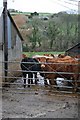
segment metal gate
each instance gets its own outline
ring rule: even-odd
[[[66,79],[64,76],[64,74],[69,75],[76,74],[80,74],[80,73],[63,72],[59,71],[60,72],[54,71],[56,72],[50,71],[51,72],[45,71],[27,71],[28,74],[28,72],[31,73],[29,72],[33,73],[37,73],[37,78],[35,78],[39,80],[38,81],[37,85],[34,84],[36,83],[30,84],[30,88],[28,89],[28,83],[26,82],[26,87],[24,88],[24,81],[22,75],[22,70],[20,69],[16,69],[17,64],[19,64],[20,66],[21,62],[19,61],[8,61],[8,65],[11,65],[7,67],[9,68],[7,69],[3,68],[2,71],[2,73],[7,72],[7,76],[4,75],[6,74],[2,74],[0,77],[2,78],[2,90],[6,90],[6,92],[15,92],[16,89],[17,91],[17,93],[24,93],[24,89],[27,94],[29,89],[30,91],[31,89],[31,93],[32,92],[37,89],[41,89],[41,90],[49,92],[51,91],[53,93],[75,93],[80,94],[80,86],[78,86],[80,83],[80,78],[77,80],[76,81],[71,79]],[[58,78],[53,80],[52,78],[52,80],[56,82],[56,84],[54,85],[50,85],[49,82],[50,79],[47,79],[48,83],[48,85],[44,85],[45,77],[41,77],[40,74],[40,73],[49,74],[58,74],[62,77],[58,77]],[[29,78],[29,79],[33,79],[31,80],[35,81],[34,75],[33,74],[33,78]],[[75,92],[74,90],[75,87],[79,90]],[[28,75],[26,75],[26,81],[27,81],[28,80]],[[77,84],[77,86],[75,86],[74,82],[78,83]],[[68,83],[72,84],[69,87]],[[33,64],[29,62],[28,62],[27,64]],[[48,64],[52,64],[50,63],[45,63]],[[3,64],[5,63],[4,61]],[[37,64],[39,64],[38,62]],[[57,62],[56,64],[58,64]],[[24,70],[23,72],[25,72]]]

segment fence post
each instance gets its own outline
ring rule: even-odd
[[[3,0],[4,11],[3,12],[3,23],[4,27],[3,31],[4,35],[4,69],[5,81],[8,79],[6,77],[8,73],[7,69],[8,71],[8,30],[7,26],[8,28],[7,23],[7,0]]]

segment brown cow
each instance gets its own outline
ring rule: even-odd
[[[59,58],[69,59],[73,57],[63,54],[59,54],[58,57]]]
[[[46,62],[47,59],[53,59],[55,57],[51,56],[47,56],[46,54],[44,55],[36,55],[31,58],[33,58],[37,59],[40,63],[42,63]]]
[[[24,58],[28,56],[26,54],[22,54],[22,58]]]
[[[74,57],[80,59],[80,54],[78,55],[77,55]]]
[[[59,54],[58,57],[60,58],[64,58],[65,56],[65,54]]]
[[[46,63],[43,67],[42,65],[42,69],[46,72],[50,72],[49,73],[45,73],[45,78],[48,78],[51,84],[54,84],[52,85],[56,84],[56,81],[53,80],[57,78],[57,77],[61,77],[66,78],[69,80],[71,79],[74,81],[72,83],[74,87],[75,92],[77,89],[77,85],[78,87],[77,81],[79,78],[79,74],[77,73],[80,73],[80,66],[78,61],[73,58],[63,59],[65,58],[58,58],[56,59],[46,59]],[[74,73],[75,74],[70,74],[70,73]],[[52,73],[53,72],[55,73]],[[59,73],[60,72],[62,73]]]
[[[54,54],[44,54],[43,56],[53,57],[54,58],[55,57]]]

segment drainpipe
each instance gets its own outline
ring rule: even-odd
[[[7,0],[3,0],[4,11],[3,12],[3,23],[4,29],[3,27],[4,39],[4,69],[5,81],[7,81],[6,75],[7,77],[8,73],[8,31],[7,26],[8,28],[7,23]]]

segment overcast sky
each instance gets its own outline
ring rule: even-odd
[[[67,11],[72,10],[74,10],[72,11],[78,10],[78,1],[80,0],[7,0],[8,5],[8,9],[14,9],[25,12],[36,12],[34,11],[39,12],[43,12],[56,13],[62,11],[64,11],[69,10]],[[1,1],[3,0],[0,0],[0,4],[1,6]]]

